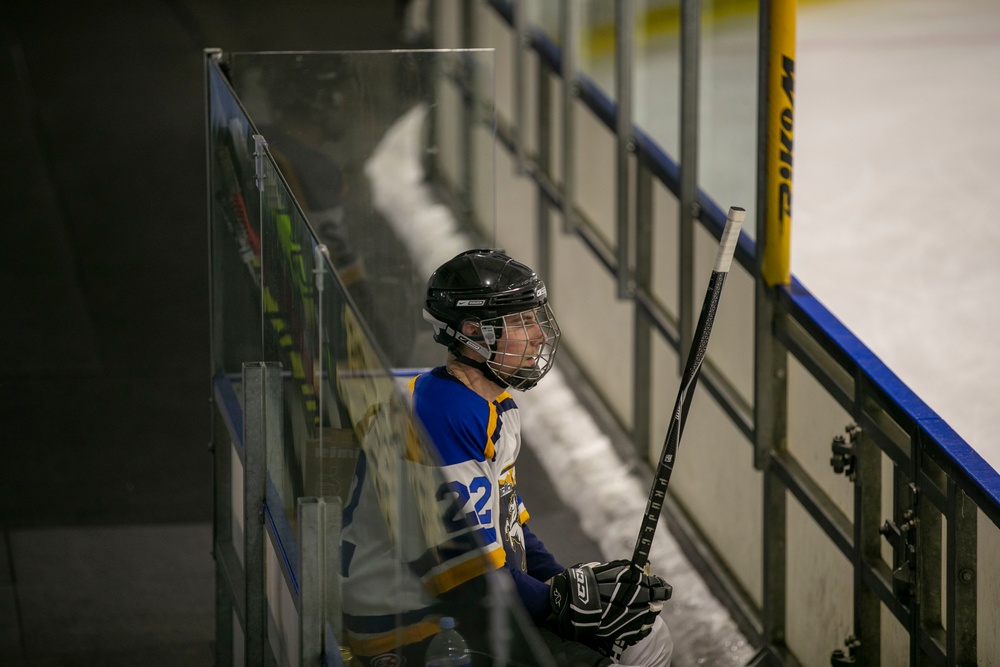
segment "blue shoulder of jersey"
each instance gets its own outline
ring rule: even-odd
[[[489,440],[489,430],[491,408],[488,402],[449,374],[442,366],[416,378],[413,387],[413,401],[414,411],[437,450],[445,466],[470,460],[485,461],[485,445]]]

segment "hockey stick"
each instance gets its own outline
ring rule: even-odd
[[[632,559],[632,565],[639,570],[645,570],[657,525],[674,465],[677,448],[683,430],[706,351],[720,297],[735,251],[745,213],[742,207],[730,207],[715,262],[682,377],[672,416],[639,531]]]

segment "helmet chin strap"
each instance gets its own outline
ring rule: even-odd
[[[478,361],[463,355],[457,350],[453,350],[455,358],[457,362],[480,371],[487,379],[505,389],[510,386],[509,382],[502,379],[489,366],[486,361]]]
[[[454,331],[451,345],[448,347],[458,362],[464,365],[480,371],[486,378],[504,389],[509,387],[510,383],[500,378],[487,362],[495,353],[491,346],[496,341],[493,327],[488,327],[489,341],[483,335],[473,336],[467,335],[457,330],[449,330]],[[464,355],[463,351],[470,351],[475,355],[475,359]],[[486,353],[490,354],[488,359]]]

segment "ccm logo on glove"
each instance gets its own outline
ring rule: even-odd
[[[571,572],[576,582],[577,589],[576,594],[578,600],[581,605],[585,605],[589,602],[590,592],[584,572],[580,569],[572,569]]]
[[[649,634],[653,622],[672,593],[672,588],[660,577],[643,573],[624,559],[607,563],[590,563],[574,565],[553,578],[550,591],[550,601],[560,636],[583,643],[610,656],[616,643],[626,646],[634,644]]]

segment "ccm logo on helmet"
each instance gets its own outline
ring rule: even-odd
[[[475,307],[484,306],[486,302],[484,299],[461,299],[456,302],[456,307]]]
[[[581,569],[574,569],[573,574],[576,581],[577,589],[577,595],[578,599],[581,603],[585,604],[589,601],[588,588],[586,585],[585,575]]]

